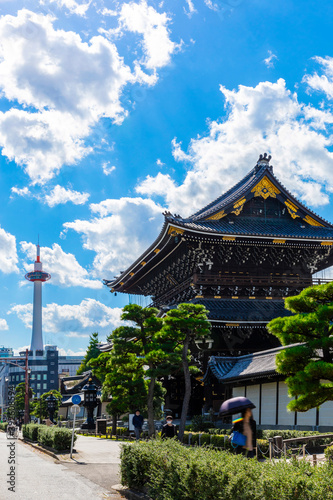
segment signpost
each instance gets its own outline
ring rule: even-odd
[[[76,416],[80,411],[80,407],[78,404],[74,404],[71,408],[70,410],[74,417],[73,420],[72,438],[71,443],[70,458],[72,459],[73,446],[74,442],[75,423]],[[74,396],[73,395],[72,401],[73,401],[76,396]],[[77,396],[80,400],[81,402],[81,400],[80,396]]]
[[[79,405],[81,402],[81,396],[77,394],[72,396],[72,401],[73,405]]]

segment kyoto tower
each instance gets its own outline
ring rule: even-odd
[[[30,350],[34,352],[37,351],[43,351],[42,324],[42,283],[49,280],[51,277],[51,275],[42,271],[42,264],[40,260],[40,247],[38,243],[37,248],[37,258],[34,264],[34,271],[26,274],[25,277],[28,281],[34,282],[33,314],[33,319],[32,334],[31,345]]]

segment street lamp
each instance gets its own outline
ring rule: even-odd
[[[93,383],[91,377],[87,383],[82,390],[84,394],[84,400],[83,404],[87,409],[87,418],[86,422],[82,424],[81,429],[94,429],[95,425],[93,415],[94,409],[97,405],[97,386]]]
[[[53,419],[56,408],[57,399],[52,393],[46,398],[48,413],[49,411],[49,417],[52,423],[54,423]]]

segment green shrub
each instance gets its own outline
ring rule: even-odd
[[[116,435],[121,436],[128,436],[129,434],[129,429],[126,427],[117,427],[116,430]]]
[[[8,422],[2,422],[4,423],[0,423],[0,430],[6,431],[7,430]]]
[[[327,461],[331,464],[333,464],[333,446],[327,446],[329,447],[325,448],[324,453]]]
[[[220,435],[212,435],[211,441],[211,445],[218,448],[224,448],[224,436]]]
[[[315,468],[305,461],[291,463],[283,460],[275,462],[250,460],[242,456],[203,447],[186,447],[174,440],[153,440],[122,446],[121,459],[122,484],[146,493],[155,500],[291,500],[333,500],[333,468],[325,463]]]
[[[38,430],[40,426],[41,425],[35,424],[27,424],[22,427],[22,431],[23,437],[28,439],[34,442],[37,442],[38,440]]]
[[[22,427],[23,437],[40,444],[54,449],[58,451],[63,451],[70,450],[71,445],[72,433],[72,429],[60,428],[56,426],[49,427],[45,425],[41,424],[27,424]],[[77,437],[75,433],[74,438],[74,444],[77,438]]]
[[[269,441],[265,439],[257,439],[257,457],[260,458],[269,458]]]
[[[200,440],[201,446],[204,445],[208,445],[210,444],[210,440],[211,438],[210,434],[206,433],[202,433],[201,436]]]
[[[66,450],[70,450],[72,437],[72,430],[63,428],[54,428],[52,429],[53,433],[53,442],[52,447],[58,451]],[[76,434],[74,434],[74,444],[77,438]]]
[[[195,415],[197,416],[193,416],[191,424],[191,430],[194,432],[201,432],[206,431],[212,427],[212,423],[210,422],[205,421],[203,416],[199,415]]]
[[[49,427],[45,425],[39,425],[38,432],[38,443],[39,443],[45,446],[52,447],[53,443],[53,432],[54,434],[53,428]]]

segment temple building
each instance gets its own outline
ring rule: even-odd
[[[274,175],[269,156],[265,153],[250,172],[230,190],[188,218],[166,212],[163,226],[157,239],[129,268],[114,280],[103,280],[112,292],[151,296],[152,305],[158,307],[162,313],[182,302],[202,304],[208,309],[212,330],[209,354],[219,357],[240,356],[279,347],[279,341],[267,332],[266,326],[273,318],[290,314],[284,307],[284,297],[299,294],[303,288],[326,281],[313,278],[313,274],[333,265],[333,225],[314,213],[293,196]],[[221,381],[217,380],[219,388],[218,400],[228,394],[221,392]]]

